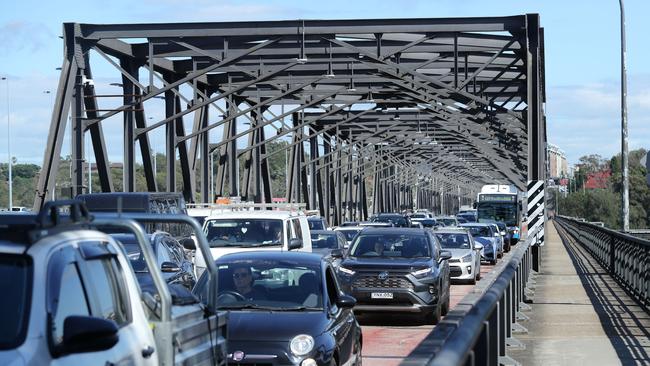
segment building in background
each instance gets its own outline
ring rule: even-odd
[[[569,176],[568,166],[565,152],[556,145],[549,143],[547,145],[547,151],[549,163],[549,170],[550,178],[553,179],[564,178]]]

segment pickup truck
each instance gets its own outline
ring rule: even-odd
[[[258,250],[287,251],[291,250],[311,252],[312,248],[310,231],[306,215],[300,211],[278,210],[234,210],[228,211],[216,212],[205,218],[203,225],[203,231],[209,244],[212,257],[216,260],[223,255],[237,252]],[[195,270],[198,279],[206,267],[206,261],[201,252],[197,251],[195,259]]]
[[[165,365],[186,364],[223,365],[226,359],[225,338],[225,313],[216,313],[216,287],[207,307],[197,302],[177,302],[171,294],[156,263],[152,248],[140,224],[124,217],[93,218],[79,200],[47,202],[38,214],[0,214],[0,286],[3,298],[0,308],[0,322],[4,330],[0,333],[0,365]],[[100,230],[108,227],[129,231],[136,237],[154,282],[156,293],[142,292],[125,251],[113,238]],[[186,222],[200,232],[199,226],[186,216],[172,215],[163,217],[144,214],[134,214],[139,221]],[[199,248],[210,256],[205,239],[198,234]],[[209,276],[216,274],[216,267],[209,266]]]

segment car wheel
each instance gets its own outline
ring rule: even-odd
[[[495,258],[491,260],[490,263],[492,265],[496,265],[497,263],[497,258]]]
[[[434,310],[429,313],[426,314],[425,320],[427,320],[427,323],[432,324],[434,325],[439,323],[441,318],[441,312],[442,304],[438,303],[440,304],[437,304]]]
[[[475,268],[477,268],[476,271],[476,279],[477,281],[481,279],[480,264]]]
[[[447,313],[449,312],[450,308],[450,294],[448,294],[446,300],[442,309],[441,313],[443,316],[448,314]]]
[[[469,280],[469,284],[474,285],[476,284],[476,281],[477,279],[475,275],[473,278]]]

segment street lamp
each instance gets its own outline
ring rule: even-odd
[[[10,126],[10,116],[9,93],[9,81],[8,77],[2,77],[1,80],[6,81],[6,97],[7,119],[7,143],[8,165],[8,208],[11,212],[13,207],[12,186],[12,165],[13,163],[11,155],[11,149]]]
[[[627,115],[626,94],[627,96],[626,77],[626,53],[625,30],[625,26],[624,7],[623,0],[619,0],[620,10],[621,44],[621,116],[622,156],[622,187],[622,230],[626,233],[629,229],[629,188],[628,165],[628,138]]]

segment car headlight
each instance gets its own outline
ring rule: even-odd
[[[314,346],[314,339],[309,335],[302,334],[294,337],[290,343],[290,348],[292,353],[296,356],[303,356],[311,352]]]
[[[424,269],[418,270],[411,272],[412,275],[416,277],[418,277],[426,275],[430,273],[431,273],[432,269],[430,268],[426,268]]]
[[[461,262],[470,262],[472,261],[472,257],[471,253],[466,255],[462,257],[461,258]]]
[[[356,272],[352,270],[342,266],[339,266],[338,270],[343,273],[349,275],[354,275]]]

